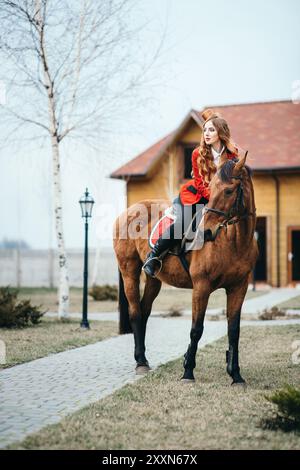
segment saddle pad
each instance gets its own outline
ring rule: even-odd
[[[176,218],[176,217],[172,212],[169,207],[168,209],[166,209],[165,213],[162,218],[158,220],[158,221],[154,226],[151,232],[149,239],[149,244],[152,249],[158,239],[167,228],[175,222]]]

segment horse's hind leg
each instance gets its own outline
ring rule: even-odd
[[[159,292],[161,287],[161,281],[147,277],[145,288],[142,300],[138,306],[135,300],[137,295],[137,283],[133,284],[131,280],[127,280],[127,285],[131,286],[130,291],[135,293],[134,294],[128,306],[132,305],[130,319],[134,336],[135,348],[134,356],[136,361],[136,374],[144,374],[150,370],[149,364],[146,358],[145,351],[146,351],[145,344],[146,327],[148,318],[151,312],[152,304]]]
[[[161,286],[161,282],[160,280],[147,277],[143,296],[140,302],[140,294],[139,290],[140,282],[141,263],[139,259],[135,262],[132,260],[131,264],[127,263],[126,268],[122,270],[122,274],[124,283],[124,289],[128,302],[130,323],[133,331],[135,347],[134,351],[134,355],[136,362],[136,373],[146,373],[150,368],[145,355],[145,338],[147,321],[151,312],[152,305],[160,290]]]
[[[141,267],[140,269],[121,271],[122,273],[125,293],[128,301],[130,323],[133,331],[135,347],[134,350],[134,357],[138,367],[150,368],[148,362],[145,356],[144,333],[145,329],[142,314],[139,288]]]
[[[145,351],[145,342],[146,328],[147,322],[151,312],[153,302],[159,293],[161,288],[161,281],[156,278],[150,278],[148,275],[146,278],[146,282],[143,295],[141,302],[142,323],[141,328],[141,344],[144,351]]]
[[[241,308],[247,291],[248,283],[248,279],[247,279],[236,287],[226,289],[227,297],[227,308],[228,330],[229,349],[226,354],[227,369],[227,373],[231,376],[233,380],[232,384],[244,384],[245,382],[240,374],[239,359],[239,348],[240,322]]]

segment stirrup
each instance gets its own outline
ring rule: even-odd
[[[160,264],[159,269],[155,274],[153,277],[156,277],[160,272],[162,268],[163,262],[162,264],[162,260],[158,257],[152,257],[147,259],[142,267],[142,270],[144,270],[144,268],[147,264],[149,262],[153,260],[155,260],[159,262]]]

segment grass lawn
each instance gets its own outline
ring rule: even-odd
[[[153,305],[153,310],[165,312],[172,308],[187,309],[191,309],[192,290],[184,289],[163,287],[159,295]],[[56,289],[40,288],[21,288],[19,296],[20,300],[30,298],[33,305],[38,305],[42,304],[44,309],[53,312],[57,311],[57,293]],[[88,312],[116,312],[118,308],[118,301],[95,301],[89,296],[88,305]],[[71,288],[70,293],[70,312],[82,312],[82,289],[78,288]],[[219,289],[212,294],[209,300],[208,308],[213,308],[226,307],[226,294],[224,289]],[[248,291],[246,297],[248,299],[265,294],[267,291]]]
[[[288,300],[277,305],[278,308],[285,309],[300,309],[300,295],[298,296],[297,296]]]
[[[63,323],[55,319],[44,317],[38,325],[21,329],[10,329],[0,328],[0,339],[4,341],[6,345],[6,365],[0,365],[0,368],[10,367],[14,365],[26,362],[55,353],[97,342],[109,337],[114,336],[118,334],[118,326],[116,322],[102,321],[90,321],[90,330],[81,330],[79,320],[72,320]]]
[[[265,395],[281,387],[286,383],[300,387],[300,365],[293,364],[291,358],[293,341],[300,339],[300,325],[276,326],[246,327],[242,329],[240,346],[241,356],[241,371],[248,384],[246,389],[230,386],[231,381],[225,370],[225,352],[227,345],[227,339],[223,338],[199,351],[197,357],[196,384],[183,384],[178,380],[182,373],[182,359],[170,362],[147,375],[134,384],[127,385],[112,395],[81,410],[65,418],[58,424],[50,426],[28,437],[21,443],[10,446],[10,448],[27,449],[300,449],[300,435],[293,432],[289,433],[261,429],[259,425],[261,419],[271,414],[275,407],[265,399]]]

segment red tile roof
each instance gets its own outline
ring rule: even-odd
[[[116,178],[126,178],[126,176],[145,176],[153,164],[160,155],[163,150],[167,148],[171,140],[174,133],[170,133],[170,134],[160,140],[153,145],[149,148],[127,163],[118,169],[113,172],[109,177]]]
[[[255,103],[220,106],[208,106],[204,108],[211,108],[219,112],[227,121],[231,130],[233,140],[242,148],[249,151],[247,162],[251,168],[258,171],[275,169],[280,170],[291,168],[300,169],[300,104],[295,104],[291,101]],[[152,146],[144,152],[115,171],[111,174],[111,178],[123,178],[127,176],[145,176],[151,167],[163,154],[164,150],[175,140],[178,133],[176,130]],[[189,117],[202,121],[200,112],[192,110]]]

